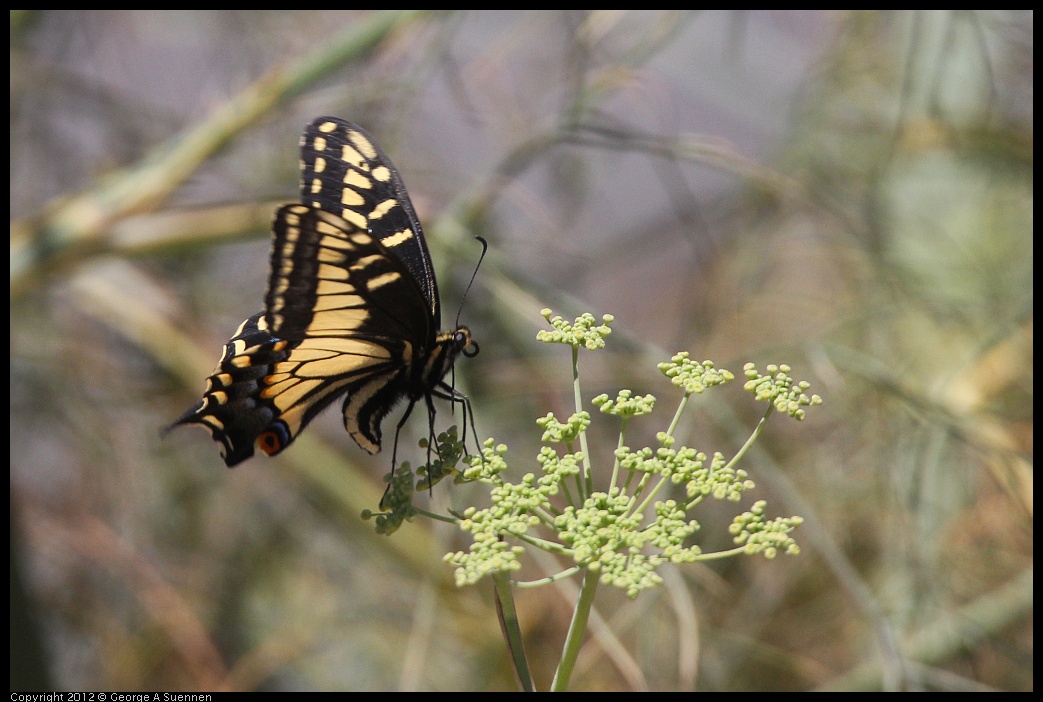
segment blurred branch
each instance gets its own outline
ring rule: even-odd
[[[943,391],[928,392],[900,374],[886,362],[845,346],[833,346],[828,349],[835,362],[845,371],[868,382],[875,388],[903,401],[929,424],[942,426],[984,455],[996,459],[989,463],[999,483],[1008,486],[1008,491],[1019,500],[1029,515],[1033,512],[1032,489],[1032,465],[1010,425],[996,418],[985,403],[1000,389],[1021,381],[1021,374],[1031,365],[1032,345],[1032,321],[1026,321],[1022,326],[1013,329],[1000,341],[981,352],[971,365],[959,368],[959,374],[953,374]],[[1011,480],[1004,478],[1003,472],[1009,472]]]
[[[1032,614],[1033,608],[1033,571],[1028,569],[1006,584],[964,606],[953,615],[941,617],[933,624],[908,637],[901,646],[904,657],[912,661],[929,664],[941,663],[962,652],[973,648],[985,639]],[[817,691],[864,691],[881,689],[881,669],[877,662],[873,660],[822,687]]]
[[[139,603],[165,632],[198,690],[227,691],[222,681],[226,674],[221,656],[194,608],[148,559],[138,552],[107,525],[95,517],[85,514],[79,516],[67,515],[57,518],[53,512],[23,499],[20,504],[39,513],[25,522],[37,532],[32,537],[40,546],[37,552],[57,558],[64,548],[107,573],[136,597]]]
[[[167,210],[129,216],[113,224],[109,232],[106,244],[109,251],[130,257],[141,257],[161,255],[190,247],[205,246],[254,237],[259,231],[269,236],[274,212],[285,201],[273,200],[250,203],[220,205],[180,210]]]
[[[691,162],[737,176],[758,188],[779,198],[798,192],[799,188],[797,181],[771,169],[741,154],[734,145],[718,137],[690,134],[675,138],[668,138],[655,135],[591,125],[580,125],[567,141],[578,145],[644,152],[658,157]]]
[[[279,66],[220,107],[196,126],[168,141],[136,164],[110,174],[88,191],[54,203],[42,217],[11,223],[11,295],[21,294],[33,285],[42,269],[73,263],[107,249],[109,232],[114,223],[130,214],[156,207],[197,168],[239,133],[263,117],[278,105],[303,92],[317,81],[340,66],[365,56],[390,34],[422,16],[423,11],[383,11],[370,15],[304,58],[287,66]]]

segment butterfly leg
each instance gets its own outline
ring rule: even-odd
[[[464,409],[463,424],[461,436],[464,446],[465,455],[471,455],[466,446],[469,420],[476,448],[480,453],[481,445],[478,439],[472,406],[469,397],[458,391],[454,388],[442,382],[432,394],[451,403],[454,408],[458,404],[463,405]]]
[[[406,410],[397,425],[395,435],[393,446],[391,478],[380,501],[381,510],[385,508],[384,502],[391,488],[391,486],[397,466],[397,450],[400,432],[412,411],[415,401],[411,400]]]
[[[429,437],[427,451],[429,494],[433,492],[433,475],[431,471],[431,455],[432,447],[435,447],[436,454],[441,455],[439,448],[435,431],[435,423],[436,411],[433,404],[432,394],[428,393],[425,397],[425,401],[428,409]]]
[[[403,415],[397,425],[395,435],[392,460],[392,477],[397,466],[397,449],[399,441],[399,436],[402,428],[408,419],[412,411],[416,401],[411,399]]]

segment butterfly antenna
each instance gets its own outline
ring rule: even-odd
[[[485,256],[488,249],[488,242],[481,236],[474,237],[482,244],[483,250],[475,267],[474,271],[470,280],[461,299],[460,307],[456,319],[456,326],[459,327],[459,321],[463,306],[463,302],[466,298],[468,293],[476,278],[477,273]]]
[[[483,249],[470,280],[461,299],[461,303],[457,314],[455,326],[459,327],[463,304],[476,278],[479,269],[488,249],[488,244],[487,240],[480,236],[474,237],[482,244]],[[455,364],[451,370],[451,393],[455,395]],[[475,351],[470,354],[464,353],[470,357],[477,355],[477,343],[471,342],[475,347]],[[452,406],[453,413],[455,416],[455,401]]]

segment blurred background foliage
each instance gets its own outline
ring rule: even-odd
[[[605,587],[573,687],[592,690],[1032,689],[1032,280],[1033,14],[1029,11],[785,12],[11,11],[11,689],[108,690],[514,690],[488,587],[457,589],[440,555],[464,546],[455,530],[420,521],[385,539],[358,515],[379,500],[390,455],[364,456],[330,410],[287,453],[227,471],[204,431],[159,432],[196,401],[227,337],[264,299],[270,217],[277,204],[296,200],[299,133],[316,115],[337,115],[364,125],[395,160],[424,223],[441,282],[445,326],[460,314],[481,344],[482,355],[458,363],[457,385],[472,396],[480,434],[506,442],[516,475],[535,469],[538,415],[570,413],[568,355],[535,342],[542,307],[617,317],[608,351],[581,358],[586,398],[625,387],[659,397],[660,411],[631,430],[631,446],[648,445],[668,422],[676,396],[654,366],[682,349],[739,373],[745,361],[788,363],[827,400],[802,425],[777,417],[746,464],[771,515],[802,514],[799,558],[725,560],[669,571],[665,586],[632,602]],[[539,687],[546,688],[562,645],[576,583],[520,593],[518,603]],[[735,452],[761,412],[735,384],[698,403],[678,437],[706,452]],[[698,512],[705,550],[727,547],[732,504]],[[481,495],[442,485],[430,499],[438,509],[466,507]],[[595,418],[593,452],[603,466],[611,459],[614,424]],[[399,453],[416,461],[424,422],[413,417]],[[492,247],[467,298],[462,294],[479,254],[478,233]],[[555,572],[556,564],[533,560],[529,577]]]

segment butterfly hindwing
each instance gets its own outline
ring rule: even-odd
[[[359,445],[372,454],[380,450],[380,421],[409,387],[409,370],[433,348],[435,333],[421,293],[404,264],[366,231],[362,231],[335,215],[300,205],[288,205],[279,210],[274,229],[271,276],[266,302],[268,324],[274,334],[294,342],[291,356],[271,370],[269,394],[294,437],[313,416],[346,391],[344,408],[345,426]]]
[[[302,136],[302,202],[281,207],[275,216],[266,309],[246,320],[225,346],[223,356],[209,379],[202,402],[174,424],[202,424],[219,444],[229,468],[253,455],[255,446],[271,456],[285,449],[317,414],[342,396],[345,427],[362,449],[374,454],[381,449],[381,421],[401,398],[409,401],[406,417],[416,401],[424,397],[433,423],[432,394],[459,399],[442,381],[458,354],[478,352],[466,328],[438,333],[439,299],[430,259],[420,226],[398,174],[388,160],[360,129],[340,119],[324,117],[313,121]]]
[[[214,371],[207,379],[204,395],[199,405],[186,413],[172,425],[199,424],[208,430],[215,441],[221,445],[221,454],[230,468],[253,455],[255,443],[263,432],[270,430],[278,416],[277,409],[260,396],[265,386],[264,379],[278,363],[288,358],[290,351],[287,342],[273,337],[267,328],[264,313],[260,312],[245,320],[233,336],[225,345],[222,357]]]

